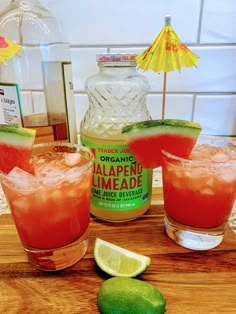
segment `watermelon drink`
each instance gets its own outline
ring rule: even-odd
[[[180,245],[191,249],[202,250],[210,249],[220,244],[223,239],[224,232],[234,204],[236,196],[236,140],[229,138],[200,137],[198,142],[193,149],[188,159],[184,159],[171,154],[164,150],[162,151],[163,165],[162,163],[163,177],[164,203],[165,213],[165,226],[166,232],[170,238]]]
[[[86,252],[88,247],[88,228],[89,224],[91,191],[93,167],[93,155],[90,150],[82,146],[56,142],[56,143],[43,144],[35,145],[33,151],[34,153],[30,161],[31,174],[17,167],[13,168],[9,174],[4,176],[2,183],[2,187],[9,205],[18,233],[25,250],[28,254],[29,262],[36,268],[49,271],[54,270],[59,270],[70,266],[80,260]]]

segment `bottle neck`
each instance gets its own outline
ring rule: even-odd
[[[133,69],[132,68],[136,69],[136,62],[132,62],[129,61],[125,62],[98,62],[98,65],[100,69],[108,69],[115,68],[119,69],[120,67],[120,69],[125,68],[129,68]]]
[[[37,0],[11,0],[11,3],[14,4],[21,5],[22,7],[26,7],[31,4],[39,4],[41,3]]]
[[[99,72],[102,74],[111,76],[120,77],[132,76],[137,74],[136,67],[135,65],[126,64],[124,63],[116,65],[114,63],[110,64],[112,63],[108,64],[100,64],[98,65],[99,69]]]
[[[4,37],[9,38],[13,41],[16,42],[25,47],[36,46],[41,46],[50,44],[54,43],[55,44],[65,43],[66,41],[64,38],[63,27],[59,19],[52,14],[47,8],[40,4],[40,1],[36,0],[12,0],[10,4],[0,16],[0,34]]]
[[[41,5],[40,1],[36,0],[11,0],[10,6],[15,7],[17,7],[21,9],[22,10],[27,11],[31,11],[34,6],[41,7],[43,6]]]

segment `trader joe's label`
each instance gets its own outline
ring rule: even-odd
[[[94,168],[92,194],[92,205],[101,208],[116,211],[132,210],[143,206],[150,201],[151,195],[151,186],[152,174],[151,170],[145,169],[139,164],[129,149],[127,145],[115,145],[100,143],[95,143],[81,137],[81,143],[86,146],[90,147],[95,157]]]

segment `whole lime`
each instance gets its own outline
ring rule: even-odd
[[[146,282],[137,279],[122,277],[114,277],[105,281],[100,288],[98,295],[98,308],[102,314],[164,314],[166,306],[166,302],[163,296],[159,290],[154,286]]]

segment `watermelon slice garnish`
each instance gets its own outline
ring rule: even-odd
[[[26,171],[30,170],[29,164],[29,160],[31,155],[32,147],[34,143],[36,131],[34,130],[11,125],[0,125],[0,171],[7,174],[15,167],[18,167]]]
[[[161,150],[164,149],[171,153],[183,158],[187,158],[196,142],[202,129],[200,124],[184,120],[170,119],[166,119],[164,120],[150,120],[133,123],[122,128],[122,133],[124,134],[127,144],[136,158],[143,168],[153,168],[160,167],[162,163],[161,160]]]

